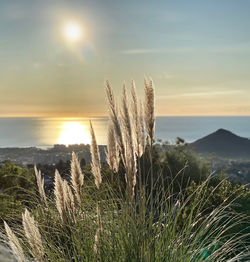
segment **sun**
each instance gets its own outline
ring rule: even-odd
[[[83,35],[83,30],[80,24],[76,22],[71,21],[66,23],[65,23],[63,27],[63,34],[66,39],[71,42],[75,42],[80,41]]]
[[[67,146],[71,144],[90,144],[90,136],[88,131],[87,131],[85,126],[80,122],[64,122],[61,127],[61,131],[60,135],[58,139],[58,143],[60,144],[64,144]]]

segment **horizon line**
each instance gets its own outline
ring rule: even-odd
[[[29,116],[18,116],[10,115],[12,116],[5,115],[1,116],[0,114],[0,118],[49,118],[53,119],[57,118],[64,119],[77,119],[84,118],[88,119],[95,118],[107,118],[110,116],[106,115],[100,115],[82,116],[45,116],[47,115],[41,116],[34,115],[34,116],[27,115]],[[250,117],[250,115],[156,115],[156,118],[165,117]]]

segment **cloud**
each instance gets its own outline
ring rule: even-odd
[[[193,92],[177,94],[164,95],[160,95],[156,98],[161,99],[173,98],[188,97],[208,97],[222,95],[224,96],[225,95],[240,94],[245,92],[242,90],[222,90],[220,91],[202,92]]]
[[[223,95],[227,95],[243,93],[243,91],[241,90],[222,90],[224,91],[219,91],[205,92],[189,93],[185,93],[180,95],[184,97],[203,96],[212,96]]]
[[[197,52],[202,53],[217,54],[221,54],[226,53],[224,54],[237,53],[250,53],[250,43],[242,43],[232,46],[224,46],[204,47],[179,47],[175,48],[155,49],[140,48],[136,49],[130,49],[121,51],[122,54],[130,55],[151,54],[158,54],[179,53],[190,53]]]
[[[189,47],[179,47],[181,48],[176,48],[158,49],[143,49],[145,48],[137,49],[132,49],[124,50],[120,53],[129,55],[138,54],[150,54],[173,53],[182,53],[193,52],[197,50],[197,48]]]

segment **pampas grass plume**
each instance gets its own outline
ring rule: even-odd
[[[131,107],[133,123],[133,130],[135,149],[136,155],[139,157],[141,157],[144,151],[144,145],[142,137],[142,132],[144,132],[144,128],[141,125],[140,118],[140,110],[137,97],[135,84],[132,80],[131,91],[132,102]]]
[[[63,187],[64,189],[63,181],[58,171],[59,170],[55,170],[55,175],[54,190],[55,200],[57,209],[60,215],[63,222],[65,222],[66,219],[65,214],[65,205],[64,192]]]
[[[145,125],[144,118],[145,120],[144,114],[144,110],[142,102],[140,101],[139,119],[140,125],[140,133],[141,137],[140,138],[141,148],[141,152],[144,153],[145,149]]]
[[[125,143],[126,147],[130,146],[134,143],[133,138],[132,128],[130,116],[130,109],[128,103],[126,88],[125,84],[123,84],[123,89],[122,102],[121,111],[122,129],[123,136],[125,139]],[[132,148],[133,150],[133,147]]]
[[[17,237],[16,236],[5,221],[4,220],[4,225],[7,236],[9,241],[9,245],[15,257],[18,262],[25,262],[26,260],[24,255],[23,250]]]
[[[134,145],[135,143],[132,130],[131,122],[131,118],[129,113],[130,109],[128,105],[126,90],[125,83],[123,86],[123,90],[122,103],[121,110],[122,130],[122,134],[125,139],[124,139],[126,147],[125,148],[125,159],[124,164],[126,172],[126,177],[129,194],[130,198],[132,199],[134,195],[134,190],[136,183],[136,177],[137,167],[135,155]]]
[[[107,152],[106,159],[107,157],[107,162],[109,166],[113,171],[114,172],[118,172],[120,158],[119,160],[119,151],[118,147],[114,130],[112,121],[111,123],[110,121],[108,128],[108,139],[107,148]]]
[[[79,161],[75,153],[73,152],[72,151],[71,169],[71,183],[77,200],[79,205],[81,205],[82,201],[82,189],[84,176],[81,169]]]
[[[34,166],[35,173],[38,189],[41,199],[45,204],[47,207],[47,199],[44,189],[44,180],[41,175],[41,171],[40,170],[38,171],[36,166]]]
[[[98,145],[96,140],[95,133],[91,122],[90,120],[90,124],[91,142],[90,150],[91,152],[91,159],[92,157],[91,163],[91,167],[92,173],[94,177],[95,181],[95,183],[98,189],[100,188],[100,185],[102,181],[101,173],[101,169],[100,156]]]
[[[63,191],[65,206],[72,221],[75,221],[75,209],[74,196],[71,189],[66,180],[64,180],[63,183]]]
[[[146,131],[147,131],[150,145],[152,146],[153,142],[154,135],[155,129],[155,116],[154,111],[155,105],[154,92],[154,88],[152,79],[151,78],[148,84],[148,82],[145,78],[144,84],[145,98],[144,108],[145,112],[144,115],[145,119]]]
[[[125,146],[124,139],[122,135],[122,131],[119,119],[119,115],[116,104],[114,94],[109,82],[107,80],[106,83],[106,93],[108,102],[109,110],[109,115],[110,119],[113,124],[114,131],[116,136],[116,140],[119,147],[119,149],[122,161],[124,162],[125,160]]]
[[[22,215],[23,226],[25,234],[26,237],[31,248],[31,252],[35,259],[40,262],[44,261],[44,250],[40,233],[36,222],[27,209],[25,209],[25,211]]]

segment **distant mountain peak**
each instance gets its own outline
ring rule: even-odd
[[[219,129],[215,132],[227,132],[232,133],[230,131],[222,128]]]
[[[220,136],[225,138],[229,136],[240,137],[238,136],[232,132],[228,130],[221,128],[219,129],[213,133],[207,136],[213,136],[215,135]]]
[[[221,128],[216,131],[200,139],[199,139],[192,143],[190,145],[191,148],[200,153],[207,154],[214,153],[219,156],[223,157],[236,158],[250,158],[250,140],[239,136],[226,129]]]
[[[213,133],[227,134],[233,134],[231,131],[221,128],[216,131]]]

